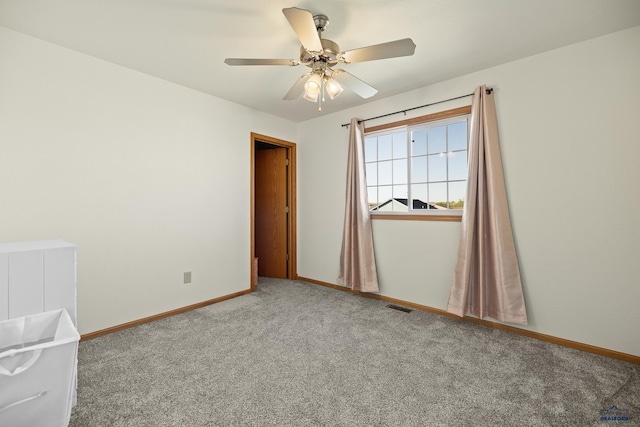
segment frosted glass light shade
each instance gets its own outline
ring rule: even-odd
[[[313,93],[309,93],[306,89],[305,92],[303,96],[304,98],[305,99],[312,102],[317,102],[319,94],[319,92]]]
[[[329,78],[326,82],[325,86],[327,93],[331,99],[335,99],[338,96],[343,92],[343,88],[338,82],[331,78]]]
[[[312,102],[316,102],[320,93],[321,89],[321,78],[318,74],[314,74],[309,78],[305,84],[305,89],[304,98]]]

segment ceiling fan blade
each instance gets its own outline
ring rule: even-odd
[[[354,63],[374,60],[413,55],[416,47],[415,43],[409,38],[389,42],[370,46],[344,52],[340,55],[343,61],[347,63]]]
[[[291,7],[282,10],[289,23],[296,34],[301,43],[307,51],[321,52],[323,49],[312,14],[307,10]]]
[[[284,97],[283,100],[294,100],[298,98],[303,92],[306,81],[308,80],[312,73],[307,73],[299,78],[294,84]]]
[[[358,95],[363,98],[368,98],[376,94],[377,90],[363,81],[351,74],[343,70],[339,69],[340,70],[335,70],[334,74],[332,74],[332,78],[342,85],[348,88]]]
[[[240,58],[226,58],[224,62],[231,66],[259,65],[279,65],[294,66],[299,65],[299,61],[292,60],[286,59],[274,59]]]

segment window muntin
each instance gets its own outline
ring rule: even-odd
[[[365,136],[365,163],[370,211],[375,213],[402,212],[426,214],[460,214],[463,207],[466,190],[468,139],[467,133],[469,114],[438,121],[435,121],[370,133]]]

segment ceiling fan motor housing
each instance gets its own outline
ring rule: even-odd
[[[339,62],[338,55],[340,52],[339,46],[334,42],[328,39],[321,39],[323,50],[319,55],[315,55],[315,54],[306,50],[304,46],[301,46],[300,53],[300,62],[310,67],[313,67],[313,63],[319,61],[325,62],[329,66],[334,66]]]
[[[333,41],[326,39],[322,39],[321,34],[329,24],[329,19],[326,15],[318,14],[313,16],[313,20],[323,49],[323,51],[319,53],[315,52],[310,52],[303,46],[301,46],[300,55],[300,62],[308,66],[315,69],[314,65],[318,62],[326,64],[325,68],[335,65],[339,62],[338,55],[340,52],[339,46]]]

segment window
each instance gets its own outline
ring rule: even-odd
[[[407,121],[383,126],[367,130],[365,137],[365,160],[369,205],[371,213],[409,213],[425,215],[460,215],[463,207],[466,193],[469,107]]]

